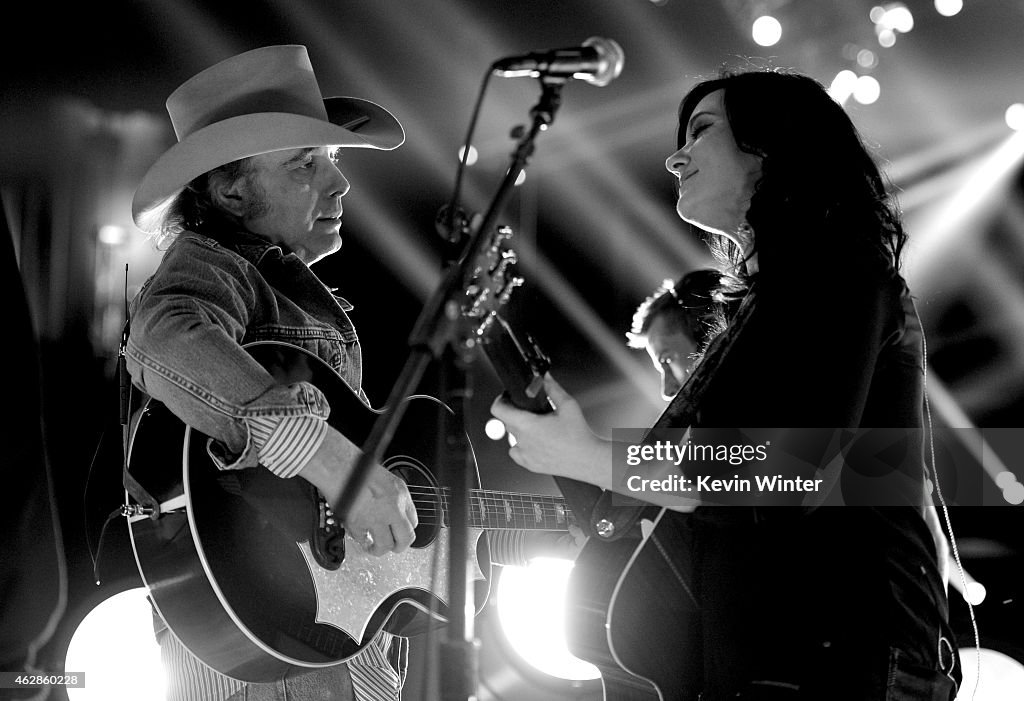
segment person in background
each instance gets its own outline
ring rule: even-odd
[[[713,298],[722,274],[713,269],[698,269],[684,275],[674,282],[667,279],[641,303],[634,314],[630,331],[626,334],[629,347],[646,350],[661,377],[661,392],[664,400],[671,400],[683,385],[691,369],[710,341],[724,326],[725,305]]]

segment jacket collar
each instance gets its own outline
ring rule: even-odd
[[[290,256],[295,256],[290,251],[286,251],[282,246],[245,229],[235,227],[230,229],[226,229],[219,233],[217,240],[223,246],[239,254],[255,267],[260,268],[264,264],[273,260],[281,261]],[[344,311],[352,311],[354,307],[350,302],[335,294],[336,289],[328,288]]]

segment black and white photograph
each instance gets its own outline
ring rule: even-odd
[[[0,217],[4,289],[11,314],[0,559],[0,701],[1016,701],[1024,697],[1024,0],[123,0],[11,4],[0,40]]]

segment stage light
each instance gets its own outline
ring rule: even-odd
[[[875,53],[868,49],[862,49],[857,52],[856,59],[859,66],[866,68],[873,68],[877,63],[877,57]]]
[[[871,104],[878,100],[880,93],[880,86],[877,80],[871,76],[859,76],[853,89],[853,97],[859,102],[866,105]]]
[[[888,48],[895,44],[896,33],[907,33],[913,29],[914,21],[912,13],[905,4],[898,2],[872,8],[869,15],[875,26],[876,35],[881,46]]]
[[[1002,495],[1006,502],[1012,505],[1019,505],[1024,503],[1024,485],[1018,482],[1017,481],[1003,490]]]
[[[478,160],[479,155],[477,150],[474,146],[470,145],[468,151],[468,156],[465,156],[466,147],[464,146],[459,148],[458,157],[460,161],[465,157],[467,158],[465,162],[467,166],[473,166]]]
[[[1005,113],[1005,121],[1010,128],[1019,131],[1024,130],[1024,104],[1020,103],[1014,103],[1008,107]]]
[[[517,187],[522,185],[525,181],[526,177],[526,171],[524,170],[519,173],[513,185]]]
[[[98,239],[100,243],[110,246],[116,246],[122,244],[128,240],[128,234],[126,228],[120,225],[108,224],[100,227],[98,233]]]
[[[880,45],[885,48],[891,48],[895,43],[896,37],[895,32],[887,28],[882,28],[877,31],[878,39]]]
[[[876,26],[876,30],[887,29],[902,33],[907,33],[913,29],[914,23],[913,15],[908,7],[900,1],[880,7],[873,7],[869,16]]]
[[[963,679],[957,697],[957,701],[1003,701],[1010,699],[1019,698],[1020,690],[1024,688],[1024,666],[1017,660],[997,650],[987,648],[961,647],[959,653],[963,675]],[[976,680],[978,684],[977,693],[974,693]],[[978,673],[979,663],[981,671],[980,679]]]
[[[830,96],[839,104],[844,104],[852,94],[857,82],[857,76],[852,70],[841,70],[834,78],[828,90]]]
[[[782,32],[782,27],[779,21],[775,18],[769,15],[759,16],[753,23],[752,28],[752,35],[753,39],[758,45],[765,46],[773,46],[780,40]]]
[[[1003,470],[998,473],[994,479],[996,485],[1000,488],[1003,497],[1006,502],[1010,504],[1017,505],[1024,503],[1024,487],[1013,473],[1007,470]]]
[[[1018,481],[1016,477],[1012,472],[1005,470],[997,474],[994,479],[995,483],[1000,489],[1004,490]]]
[[[983,584],[975,580],[976,581],[969,581],[967,585],[966,590],[963,596],[967,602],[974,606],[978,606],[983,603],[987,595],[987,589]]]
[[[499,620],[506,637],[518,654],[528,663],[548,675],[569,680],[597,679],[600,675],[596,667],[571,655],[568,650],[565,635],[565,592],[573,562],[564,559],[536,558],[526,567],[503,566],[495,594]]]
[[[976,244],[972,235],[981,235],[987,225],[1011,198],[1010,193],[1024,158],[1024,131],[1013,131],[1008,134],[990,151],[977,157],[958,174],[962,184],[915,218],[912,280],[917,290],[941,287],[946,274],[946,262]],[[992,461],[985,455],[978,462],[988,471],[993,470]],[[994,479],[998,471],[990,473]]]
[[[883,19],[883,23],[895,31],[902,33],[908,33],[914,28],[914,21],[913,16],[909,8],[901,3],[897,3],[887,8]]]
[[[504,424],[500,419],[492,418],[485,422],[484,430],[486,435],[491,439],[496,441],[502,439],[506,434],[506,429]]]
[[[962,10],[963,6],[962,0],[935,0],[934,5],[937,12],[942,16],[949,17],[956,15]]]
[[[69,701],[132,701],[164,698],[166,684],[165,675],[160,659],[160,650],[153,633],[152,611],[145,588],[133,588],[114,595],[101,602],[86,615],[71,638],[65,662],[65,671],[84,673],[86,684],[84,688],[67,688]]]

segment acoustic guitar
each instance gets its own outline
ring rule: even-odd
[[[160,403],[150,400],[135,420],[129,443],[129,471],[161,504],[160,517],[136,516],[129,518],[130,536],[138,567],[154,603],[169,628],[194,655],[218,672],[248,682],[272,681],[293,668],[314,668],[335,665],[356,655],[381,630],[408,636],[447,621],[448,493],[434,478],[441,419],[452,411],[432,396],[408,397],[406,409],[381,464],[407,482],[419,516],[414,544],[403,553],[374,557],[353,541],[317,490],[303,479],[281,479],[262,467],[221,471],[208,456],[208,437],[182,423]],[[483,532],[494,529],[531,529],[566,532],[573,516],[560,497],[475,489],[471,493],[471,546],[476,564],[476,601],[482,608],[489,586],[490,560]],[[363,444],[380,413],[366,406],[337,373],[316,356],[289,344],[267,342],[248,345],[246,350],[281,382],[308,381],[322,390],[331,407],[330,424],[359,446]]]
[[[699,690],[700,647],[694,624],[700,618],[689,575],[692,570],[684,525],[685,515],[623,497],[603,491],[599,487],[563,478],[554,479],[589,537],[574,564],[567,590],[567,640],[571,653],[599,668],[606,701],[696,701]],[[551,361],[530,334],[523,331],[518,315],[509,312],[515,288],[522,286],[525,280],[516,273],[517,256],[509,244],[513,231],[502,226],[477,270],[478,287],[469,289],[464,307],[477,322],[480,344],[513,405],[535,413],[548,413],[553,407],[542,386]],[[619,524],[619,532],[612,532],[610,525]]]

